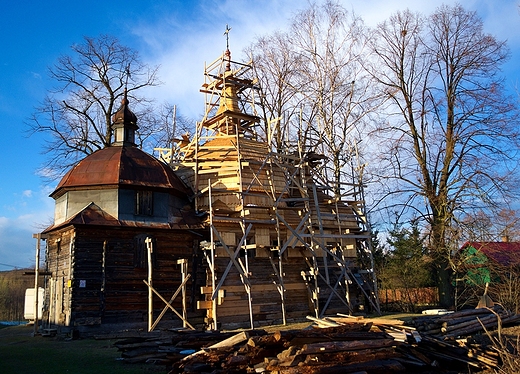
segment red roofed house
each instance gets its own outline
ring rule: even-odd
[[[469,282],[475,284],[483,284],[498,280],[493,278],[491,269],[498,266],[502,269],[520,267],[520,242],[509,242],[505,241],[499,242],[475,242],[469,241],[464,243],[460,250],[463,256],[466,269],[467,269],[466,276]]]

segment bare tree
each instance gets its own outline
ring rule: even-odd
[[[494,281],[490,286],[489,292],[493,301],[497,302],[505,308],[516,314],[520,313],[520,268],[518,254],[515,262],[508,265],[492,264],[490,267],[491,273],[494,277]]]
[[[482,211],[478,211],[473,214],[465,215],[461,220],[457,221],[456,226],[458,229],[461,242],[470,241],[492,241],[496,240],[496,233],[492,229],[494,220],[493,217],[488,215]]]
[[[272,36],[259,39],[251,48],[259,77],[264,87],[268,87],[264,98],[267,110],[267,119],[283,117],[284,127],[279,130],[286,132],[273,137],[280,146],[282,138],[298,140],[306,151],[316,151],[322,153],[332,161],[324,165],[321,171],[325,180],[333,181],[332,190],[338,196],[347,171],[350,176],[353,159],[358,151],[356,147],[361,137],[362,121],[372,108],[372,99],[369,80],[362,66],[361,56],[365,47],[364,29],[362,20],[350,14],[336,2],[328,1],[321,5],[312,4],[306,9],[296,14],[287,33],[278,32]]]
[[[291,39],[297,48],[302,59],[298,73],[301,81],[301,93],[309,126],[309,131],[316,144],[321,144],[322,152],[331,159],[332,166],[329,170],[326,180],[334,181],[333,191],[336,196],[340,195],[343,168],[350,165],[356,151],[355,145],[359,139],[358,127],[360,121],[367,112],[363,105],[367,100],[366,92],[368,86],[360,58],[365,46],[363,35],[363,23],[360,19],[350,14],[337,3],[327,2],[321,7],[312,6],[295,17],[291,30]]]
[[[300,59],[287,33],[276,32],[272,35],[259,37],[247,50],[254,62],[255,73],[258,77],[262,92],[261,101],[264,112],[264,122],[272,125],[265,131],[270,135],[268,140],[272,138],[275,148],[281,151],[283,135],[288,131],[286,126],[299,112],[300,104],[297,94],[301,89],[296,86],[297,82],[296,77]]]
[[[34,287],[34,278],[24,276],[24,270],[16,269],[18,270],[6,271],[0,272],[0,320],[7,321],[24,321],[24,312],[25,292],[27,288]]]
[[[141,133],[137,134],[144,149],[152,149],[158,147],[172,147],[172,143],[176,139],[180,138],[183,134],[194,134],[196,121],[182,115],[178,113],[176,105],[169,103],[164,103],[158,107],[153,107],[153,111],[145,114],[141,113],[139,120],[154,125],[149,127],[149,133],[142,135]]]
[[[456,224],[456,228],[459,233],[460,241],[517,241],[520,237],[520,218],[517,211],[505,208],[490,213],[480,210],[473,213],[464,215]]]
[[[518,146],[517,118],[513,101],[505,95],[499,75],[501,65],[509,55],[505,43],[484,32],[482,22],[476,14],[456,5],[441,7],[428,18],[406,11],[397,13],[377,27],[372,38],[373,63],[371,71],[387,98],[387,118],[379,123],[375,133],[378,141],[380,170],[374,172],[382,183],[380,199],[393,210],[399,209],[403,217],[410,213],[423,218],[423,227],[429,231],[429,249],[437,267],[440,303],[444,306],[453,306],[450,262],[451,258],[450,229],[455,218],[461,212],[507,200],[513,190],[511,185]]]
[[[97,38],[84,37],[84,43],[71,46],[72,54],[60,57],[55,65],[50,68],[50,76],[58,85],[50,91],[29,120],[29,126],[32,133],[44,133],[48,135],[46,144],[43,151],[48,155],[48,162],[44,167],[47,171],[46,175],[55,178],[59,176],[84,156],[111,144],[111,116],[118,109],[126,89],[134,112],[138,115],[139,121],[138,140],[142,143],[157,131],[159,124],[150,101],[136,95],[138,89],[159,85],[156,67],[150,67],[142,63],[137,52],[120,44],[118,40],[111,36],[103,35]]]

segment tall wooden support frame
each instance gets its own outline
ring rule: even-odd
[[[228,50],[222,57],[205,66],[205,81],[201,90],[205,94],[206,110],[190,143],[185,142],[177,154],[182,156],[171,163],[184,179],[189,181],[195,192],[195,206],[198,211],[207,212],[210,242],[203,248],[211,279],[207,285],[206,302],[199,304],[206,309],[211,329],[218,329],[219,304],[225,299],[226,282],[232,268],[238,273],[247,299],[250,327],[254,328],[255,289],[250,276],[251,266],[255,261],[249,253],[267,254],[266,264],[271,267],[274,282],[280,298],[280,311],[283,323],[287,323],[287,287],[283,258],[299,253],[306,268],[304,274],[313,311],[316,317],[323,316],[336,299],[350,313],[354,312],[356,297],[364,298],[375,312],[380,312],[371,255],[370,230],[364,210],[361,182],[344,183],[350,189],[339,196],[336,190],[331,194],[331,183],[324,172],[325,157],[311,158],[317,155],[307,150],[315,148],[312,139],[301,136],[294,145],[275,131],[281,128],[282,117],[268,123],[265,129],[260,123],[255,106],[255,93],[257,89],[252,78],[252,65],[233,62]],[[221,262],[223,256],[227,258],[227,265],[216,265],[217,258]],[[262,238],[261,232],[270,233]]]
[[[147,251],[148,273],[148,284],[147,282],[148,288],[148,331],[152,331],[153,321],[153,291],[152,287],[153,283],[153,264],[152,260],[153,250],[153,240],[148,236],[145,240]]]
[[[182,300],[182,311],[183,327],[186,328],[187,326],[187,316],[186,293],[186,284],[187,280],[190,276],[190,274],[188,274],[188,263],[187,259],[181,259],[177,260],[177,262],[181,267],[181,287],[180,289],[182,293],[181,292]],[[173,301],[174,297],[173,297],[171,301]]]
[[[211,276],[212,296],[211,310],[212,310],[211,316],[210,329],[216,330],[218,329],[217,314],[217,304],[215,296],[216,290],[216,282],[215,259],[215,244],[213,222],[213,210],[211,194],[211,179],[208,179],[208,190],[210,198],[209,199],[209,205],[210,227],[210,243],[211,249],[210,256],[211,256],[208,262],[210,265]]]
[[[41,240],[47,239],[47,235],[39,233],[33,234],[33,238],[36,239],[35,269],[34,292],[34,321],[33,336],[36,336],[38,334],[39,318],[39,304],[44,302],[43,300],[39,300],[39,280],[40,270],[39,266],[40,262]]]
[[[174,300],[178,294],[185,285],[189,277],[188,275],[181,284],[176,291],[169,301],[168,301],[149,283],[145,280],[142,281],[147,285],[149,290],[158,297],[162,301],[167,305],[163,309],[163,310],[154,322],[153,319],[148,331],[152,331],[158,324],[168,308],[182,320],[184,324],[190,328],[190,329],[195,330],[195,328],[190,324],[186,318],[185,318],[171,305]]]

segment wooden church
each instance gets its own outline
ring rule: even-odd
[[[300,320],[309,315],[316,317],[339,312],[349,314],[370,310],[380,312],[371,255],[369,227],[364,214],[361,186],[354,186],[344,197],[332,194],[330,185],[315,172],[328,160],[324,156],[295,147],[276,149],[271,145],[272,131],[259,117],[255,97],[260,93],[252,75],[252,65],[233,62],[228,49],[220,58],[206,67],[201,91],[205,94],[206,112],[192,136],[186,136],[170,149],[159,149],[159,160],[137,148],[134,141],[138,120],[130,110],[126,93],[119,110],[112,116],[114,141],[110,147],[97,151],[83,159],[64,176],[51,196],[56,201],[54,224],[43,232],[46,238],[46,291],[44,323],[80,330],[123,323],[137,323],[152,329],[159,323],[200,329],[249,328]]]
[[[146,320],[148,305],[148,287],[142,280],[148,280],[149,271],[154,277],[153,286],[158,290],[168,290],[183,278],[178,261],[196,256],[197,242],[203,234],[196,232],[202,228],[189,199],[193,194],[167,165],[136,147],[134,140],[137,118],[130,110],[126,93],[121,106],[113,116],[114,141],[111,146],[95,152],[83,159],[65,175],[51,195],[55,202],[54,224],[43,232],[47,237],[46,272],[51,274],[46,281],[47,298],[44,305],[50,325],[69,326],[82,326],[141,321]]]

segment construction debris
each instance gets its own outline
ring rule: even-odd
[[[321,373],[395,373],[426,372],[445,369],[456,370],[470,370],[498,369],[501,364],[499,352],[494,347],[476,342],[466,336],[496,327],[499,319],[504,323],[519,323],[520,315],[513,315],[498,306],[493,308],[468,310],[447,314],[421,316],[408,323],[396,319],[355,317],[343,315],[321,318],[307,317],[314,323],[307,328],[268,332],[262,329],[227,333],[217,332],[170,331],[148,337],[139,336],[118,341],[115,345],[122,351],[122,359],[127,362],[147,362],[167,365],[171,373],[276,373],[280,374]]]

